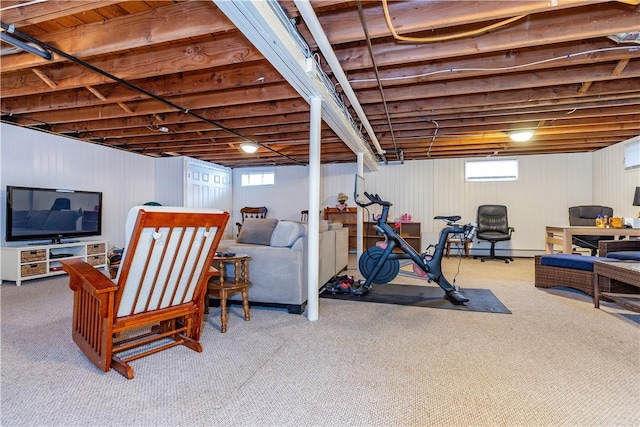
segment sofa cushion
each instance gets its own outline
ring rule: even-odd
[[[269,246],[270,244],[272,234],[275,228],[278,223],[278,219],[270,219],[246,218],[243,223],[239,234],[237,238],[237,243],[245,243]]]
[[[31,211],[29,215],[30,227],[34,229],[44,229],[44,224],[48,217],[51,211],[45,210],[38,210],[36,211]]]
[[[640,251],[618,251],[614,252],[611,252],[607,254],[607,258],[622,260],[625,260],[640,261]]]
[[[76,230],[76,223],[78,218],[80,218],[80,214],[75,211],[51,211],[49,215],[43,225],[43,229],[48,230]]]
[[[551,255],[547,255],[541,256],[540,261],[541,265],[589,271],[593,271],[593,264],[595,260],[604,261],[614,261],[611,259],[602,257],[565,254],[555,254]]]
[[[300,223],[292,221],[284,221],[280,220],[271,234],[270,246],[275,247],[291,247],[304,233],[304,227]]]
[[[329,222],[328,227],[329,230],[335,230],[343,228],[343,223],[339,222]]]

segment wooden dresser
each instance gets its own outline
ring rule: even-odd
[[[349,229],[349,251],[357,251],[357,207],[351,207],[346,211],[340,211],[335,208],[328,207],[324,209],[324,219],[335,222],[339,222]],[[424,249],[421,246],[421,223],[417,222],[412,222],[408,223],[400,223],[400,228],[399,233],[416,251],[420,252]],[[363,222],[364,238],[364,243],[363,247],[365,250],[369,247],[374,246],[377,241],[383,240],[383,236],[378,236],[374,228],[375,222]]]
[[[350,207],[345,211],[341,211],[335,208],[327,207],[324,210],[324,219],[334,222],[339,222],[343,224],[343,226],[348,228],[349,238],[349,243],[348,245],[349,251],[357,251],[357,207]]]

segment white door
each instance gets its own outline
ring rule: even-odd
[[[220,209],[224,211],[231,212],[232,207],[231,186],[231,172],[205,163],[197,163],[190,160],[187,164],[187,180],[186,203],[186,207],[210,207]],[[228,222],[225,232],[224,238],[231,238],[233,229],[232,225]]]

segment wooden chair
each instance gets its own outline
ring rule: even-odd
[[[308,218],[309,210],[302,210],[301,213],[301,217],[300,221],[305,222],[309,221],[308,220]],[[319,215],[322,215],[322,211],[319,211]]]
[[[250,218],[258,218],[262,219],[266,218],[268,211],[267,207],[261,206],[263,207],[244,207],[240,210],[242,222],[236,222],[236,226],[238,227],[238,234],[240,233],[242,225],[245,219]]]
[[[115,283],[90,265],[78,259],[62,261],[64,270],[70,274],[70,287],[74,292],[72,337],[75,343],[96,366],[107,373],[112,367],[128,379],[134,376],[130,361],[179,345],[201,352],[203,348],[199,342],[207,282],[217,272],[210,266],[230,215],[215,209],[206,209],[141,206],[131,209],[127,221],[128,239]],[[144,351],[139,350],[139,346],[145,346]]]

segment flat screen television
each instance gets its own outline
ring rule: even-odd
[[[7,186],[6,201],[6,241],[24,241],[49,239],[54,243],[61,243],[63,239],[101,235],[102,211],[102,192],[27,187]]]

